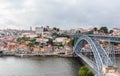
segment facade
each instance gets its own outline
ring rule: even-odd
[[[61,37],[57,38],[53,41],[55,44],[60,44],[64,45],[66,42],[67,38]]]
[[[36,27],[35,30],[36,34],[42,34],[44,30],[44,27]]]
[[[120,28],[113,28],[113,35],[120,35]]]

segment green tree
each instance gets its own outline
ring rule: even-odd
[[[113,30],[110,30],[109,32],[110,34],[113,33]]]
[[[93,30],[89,31],[88,30],[87,34],[93,34]]]
[[[53,36],[57,37],[59,35],[56,33],[52,33],[52,37]]]
[[[90,69],[87,73],[87,76],[94,76],[94,74]]]
[[[78,76],[86,76],[86,71],[82,70],[78,72]]]
[[[54,45],[53,44],[53,39],[49,38],[48,40],[48,44]]]
[[[27,46],[32,47],[34,47],[35,43],[34,45],[34,42],[30,42]]]
[[[60,31],[60,29],[55,27],[53,27],[53,31],[54,30],[58,32]]]
[[[59,28],[57,28],[56,31],[59,32]]]
[[[23,42],[31,40],[30,39],[30,37],[19,37],[17,40],[18,43],[23,43]]]
[[[119,42],[111,42],[111,44],[116,46],[116,45],[120,44]]]
[[[99,29],[96,27],[95,26],[93,30],[96,31]]]
[[[70,42],[69,44],[72,46],[74,46],[75,42],[75,41],[74,37]]]
[[[83,66],[79,69],[78,76],[94,76],[94,74],[87,66]]]
[[[90,69],[86,66],[84,66],[80,68],[80,70],[84,70],[86,72],[90,71],[88,70]]]
[[[58,28],[54,27],[53,26],[53,30],[56,30]]]
[[[40,43],[38,42],[34,42],[34,45],[38,46]]]
[[[35,43],[31,42],[26,46],[29,46],[31,52],[32,51],[33,51],[34,44]]]
[[[80,34],[82,32],[79,30],[75,32],[77,33],[75,34]]]
[[[17,39],[17,42],[21,42],[22,38],[21,37]]]
[[[106,26],[102,26],[100,29],[100,31],[102,31],[107,34],[108,32],[108,28]]]

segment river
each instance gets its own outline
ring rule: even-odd
[[[82,63],[76,58],[66,58],[50,57],[14,57],[10,56],[6,57],[2,56],[4,57],[0,57],[0,76],[77,76],[78,70],[82,65]],[[117,66],[119,66],[120,69],[120,67],[120,57],[115,58],[118,60],[116,60],[117,62]],[[119,72],[120,70],[119,68]]]
[[[80,66],[82,66],[81,62],[78,59],[74,58],[64,58],[48,57],[26,57],[22,58],[18,57],[6,57],[2,56],[4,57],[0,57],[0,76],[77,76],[77,73]]]

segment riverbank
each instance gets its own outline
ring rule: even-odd
[[[60,55],[56,54],[58,55],[54,54],[49,55],[47,54],[40,55],[30,54],[16,54],[14,55],[2,55],[1,57],[5,56],[9,56],[22,57],[55,57],[68,58],[77,58],[79,56],[67,55]]]
[[[75,55],[70,54],[72,55],[59,54],[39,54],[41,55],[35,54],[4,54],[6,55],[1,55],[1,57],[4,56],[9,56],[22,57],[31,57],[35,56],[42,57],[51,57],[49,56],[53,57],[53,56],[66,58],[71,58],[75,57],[75,58],[79,56]],[[118,58],[116,57],[120,57],[120,55],[116,55],[115,57]],[[80,60],[81,60],[81,59],[80,58]]]

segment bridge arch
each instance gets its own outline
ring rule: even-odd
[[[91,49],[93,50],[90,50],[94,53],[93,54],[95,61],[96,67],[95,69],[94,65],[87,64],[91,67],[92,69],[93,67],[93,70],[97,73],[102,73],[103,68],[105,64],[104,63],[104,59],[102,59],[102,57],[100,56],[102,56],[99,51],[99,48],[102,48],[100,50],[104,48],[99,47],[98,49],[98,45],[96,45],[94,40],[88,36],[86,35],[82,35],[77,41],[74,48],[74,52],[83,60],[87,63],[85,60],[85,59],[82,54],[82,48],[84,44],[82,43],[85,41],[89,44]],[[105,53],[102,55],[107,55]],[[109,56],[106,56],[104,57],[108,57]],[[110,61],[109,57],[108,59]],[[89,63],[89,62],[88,61],[88,63]]]

